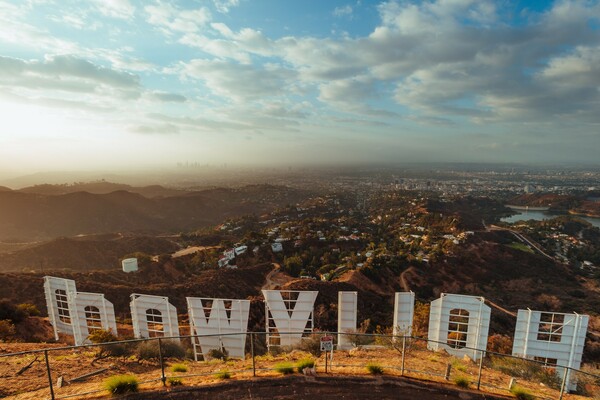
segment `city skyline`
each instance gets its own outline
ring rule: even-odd
[[[598,1],[510,2],[457,0],[384,2],[349,1],[286,3],[273,0],[259,2],[239,0],[148,2],[121,0],[79,2],[29,1],[0,2],[0,108],[4,125],[0,135],[0,175],[59,170],[137,168],[173,165],[182,161],[235,165],[349,164],[375,162],[467,162],[598,163],[600,86],[600,5]]]

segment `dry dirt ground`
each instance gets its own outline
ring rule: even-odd
[[[336,351],[326,374],[324,354],[316,359],[316,376],[301,376],[297,373],[291,377],[283,377],[275,369],[280,362],[295,362],[314,356],[298,350],[276,355],[267,354],[255,357],[256,378],[253,377],[253,364],[250,356],[245,360],[212,360],[204,362],[170,359],[165,361],[165,374],[167,378],[180,378],[182,386],[162,385],[159,360],[140,361],[134,355],[95,361],[96,349],[88,348],[49,351],[49,359],[56,398],[104,398],[109,397],[103,382],[110,376],[121,374],[134,374],[140,383],[140,394],[132,398],[139,399],[238,399],[329,398],[352,399],[367,398],[388,399],[494,399],[510,397],[508,387],[511,377],[499,371],[486,361],[482,370],[481,392],[461,390],[457,393],[456,378],[462,377],[469,381],[471,390],[476,388],[479,365],[467,359],[457,359],[444,352],[433,352],[414,345],[406,355],[404,377],[400,377],[402,362],[399,351],[383,347]],[[31,344],[0,344],[0,398],[31,400],[48,399],[50,394],[44,356],[31,354],[3,357],[6,353],[33,349]],[[539,383],[519,380],[518,384],[536,395],[538,399],[558,399],[559,391]],[[365,367],[369,363],[375,363],[383,367],[383,376],[371,376]],[[171,372],[171,365],[184,363],[188,370],[183,373]],[[227,370],[231,375],[231,379],[224,381],[215,374]],[[95,372],[99,373],[79,382],[72,382],[75,378]],[[567,400],[591,398],[570,394],[563,397]],[[450,377],[445,381],[444,376],[448,364],[452,365]],[[67,383],[60,388],[56,384],[60,376]],[[37,348],[50,348],[57,345],[38,344]],[[33,361],[31,367],[19,372]]]

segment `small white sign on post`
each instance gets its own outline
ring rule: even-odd
[[[320,339],[320,349],[325,352],[334,350],[333,349],[333,336],[322,336]]]

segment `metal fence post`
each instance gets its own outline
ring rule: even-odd
[[[483,350],[480,350],[479,370],[478,373],[477,390],[480,390],[481,381],[483,364],[484,354]]]
[[[452,366],[452,364],[448,363],[446,369],[444,378],[445,380],[449,380],[451,372]]]
[[[325,374],[327,374],[328,364],[328,352],[326,351],[324,352],[325,358]]]
[[[251,351],[252,361],[253,377],[256,377],[256,369],[255,360],[254,341],[254,333],[253,331],[250,335]]]
[[[163,386],[166,386],[166,379],[165,372],[163,355],[162,350],[162,342],[160,337],[159,336],[158,341],[159,357],[161,369],[161,380],[163,384]]]
[[[53,388],[53,384],[48,354],[48,350],[44,350],[45,361],[49,383],[50,392],[51,398],[53,400],[55,399],[55,396]]]
[[[402,345],[401,364],[401,376],[405,375],[404,374],[405,368],[405,359],[406,341],[406,336],[404,333],[403,338]]]
[[[566,386],[569,367],[564,367],[565,369],[563,376],[560,393],[559,400],[562,400],[565,390]]]

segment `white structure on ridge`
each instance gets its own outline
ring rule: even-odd
[[[314,304],[319,291],[295,291],[261,290],[265,299],[265,310],[267,341],[268,347],[275,346],[291,346],[300,342],[305,334],[312,333],[314,325],[313,317],[314,311]]]
[[[356,332],[357,322],[357,297],[358,293],[355,291],[352,292],[348,291],[340,291],[338,294],[338,339],[337,348],[341,350],[346,350],[353,347],[349,335],[344,333],[352,333]]]
[[[104,294],[77,292],[75,281],[68,279],[44,276],[44,289],[49,318],[54,330],[55,339],[59,341],[59,333],[63,333],[74,337],[75,345],[89,344],[88,336],[95,330],[110,330],[113,334],[117,335],[114,307],[110,302],[105,299]]]
[[[442,293],[440,298],[431,302],[428,337],[430,341],[427,346],[431,350],[445,349],[450,355],[459,356],[467,355],[475,361],[485,354],[481,354],[486,350],[491,311],[490,307],[484,304],[485,299],[481,297]]]
[[[556,366],[556,373],[562,378],[565,367],[576,369],[580,368],[586,334],[589,320],[589,316],[585,315],[535,311],[529,310],[518,310],[512,354],[521,357],[530,357]],[[567,373],[567,390],[576,390],[576,379],[571,376],[570,369]]]
[[[226,349],[229,358],[245,358],[245,352],[246,336],[249,316],[250,300],[222,299],[217,299],[186,297],[189,317],[191,335],[199,335],[192,339],[196,362],[200,353],[206,361],[209,352],[214,349]]]
[[[169,303],[168,297],[139,294],[130,294],[130,304],[134,335],[137,338],[166,337],[179,336],[179,329],[176,308]]]
[[[122,260],[122,268],[123,272],[129,273],[130,272],[134,272],[138,271],[138,262],[137,258],[127,258]]]
[[[414,311],[415,294],[411,290],[410,292],[395,292],[393,326],[393,335],[412,336],[412,327]]]

